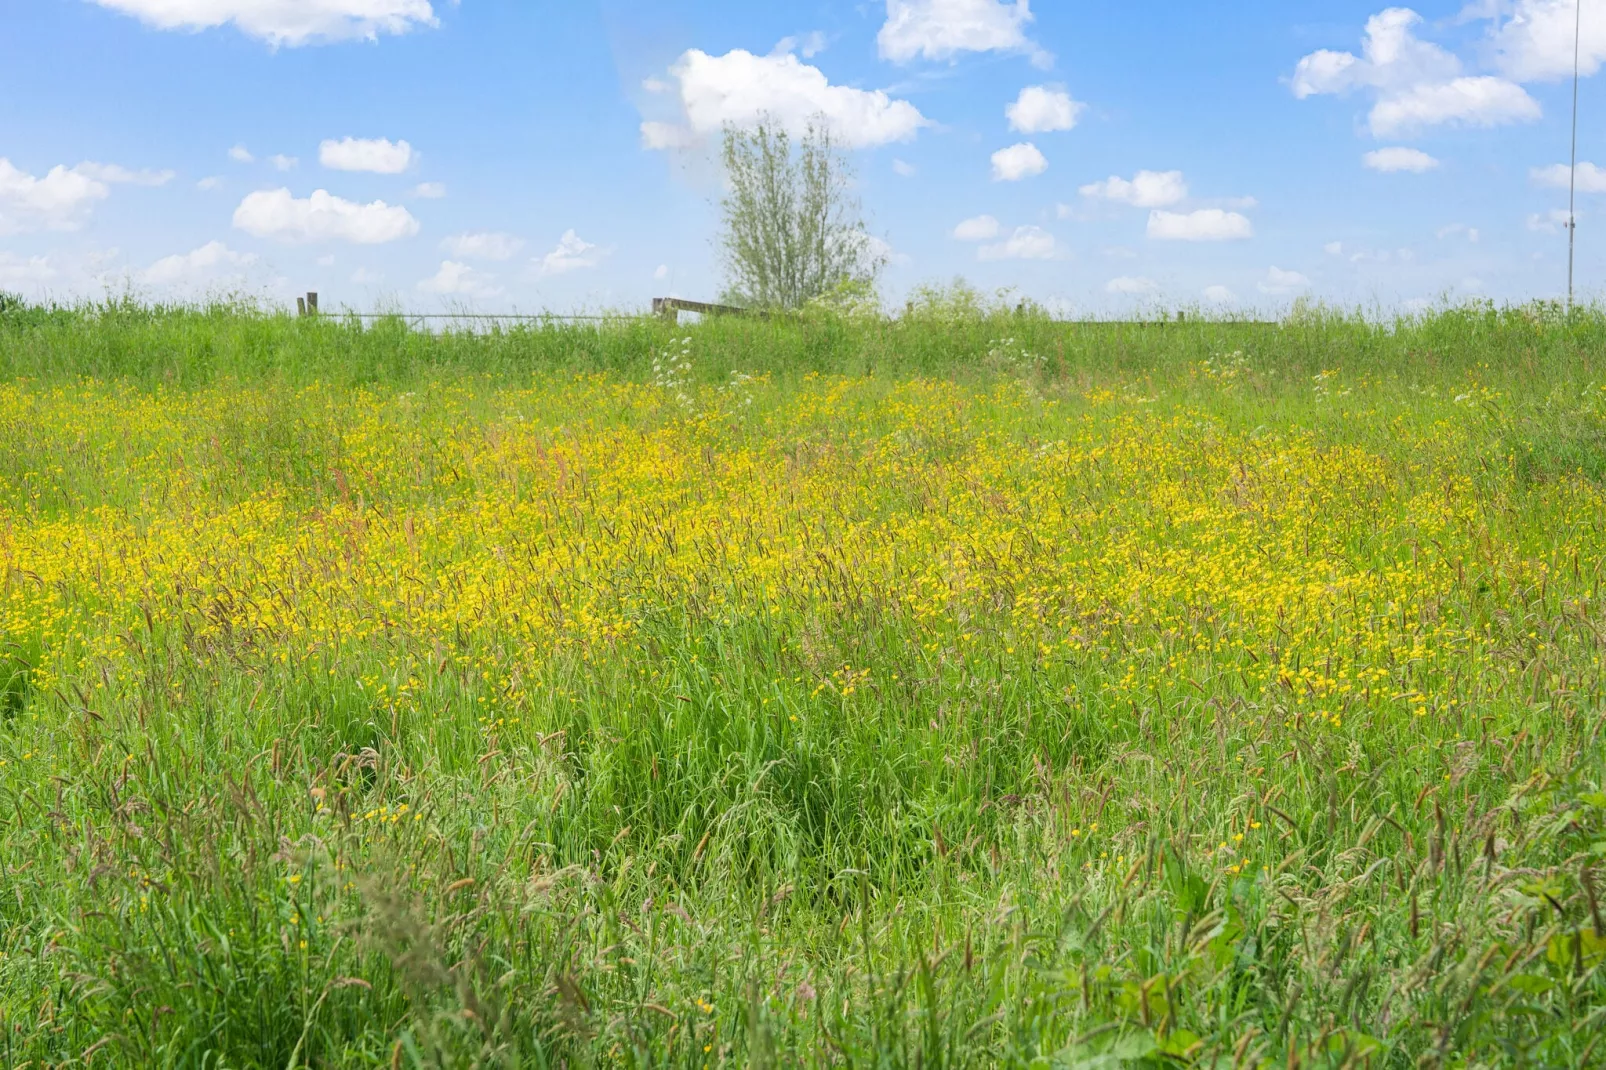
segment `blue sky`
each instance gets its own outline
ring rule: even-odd
[[[722,287],[716,248],[718,177],[710,152],[719,124],[768,112],[793,125],[822,112],[849,145],[870,227],[891,253],[883,291],[893,305],[913,286],[962,276],[985,289],[1008,287],[1070,313],[1110,313],[1150,304],[1280,308],[1300,295],[1381,308],[1477,296],[1514,300],[1561,295],[1566,276],[1565,192],[1551,169],[1568,158],[1574,0],[1454,0],[1405,8],[1349,2],[1198,4],[1104,0],[778,0],[765,4],[694,0],[11,0],[0,44],[0,289],[64,298],[124,291],[176,299],[237,290],[280,301],[317,289],[326,307],[514,310],[636,308],[660,293],[711,299]],[[1606,288],[1606,159],[1606,0],[1583,2],[1578,281],[1586,296]]]

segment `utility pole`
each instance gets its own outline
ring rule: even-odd
[[[1569,220],[1568,224],[1569,240],[1567,312],[1570,317],[1574,302],[1574,272],[1576,233],[1575,199],[1576,185],[1578,108],[1582,0],[1575,0],[1575,56],[1573,90],[1572,139],[1569,185]]]

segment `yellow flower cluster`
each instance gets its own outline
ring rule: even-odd
[[[1277,697],[1292,715],[1338,729],[1356,708],[1384,704],[1426,715],[1487,675],[1534,663],[1555,635],[1509,635],[1499,605],[1518,599],[1565,599],[1601,557],[1602,491],[1581,477],[1525,486],[1501,467],[1476,469],[1454,421],[1373,428],[1371,437],[1233,425],[1220,416],[1107,390],[1047,398],[1026,387],[812,378],[783,391],[753,379],[735,412],[712,387],[688,407],[660,386],[593,377],[512,390],[462,382],[411,395],[339,388],[228,387],[169,395],[101,385],[49,390],[0,386],[0,637],[29,661],[40,692],[114,688],[136,681],[177,645],[191,661],[291,666],[332,677],[350,654],[384,654],[354,679],[382,708],[408,706],[428,675],[450,666],[510,708],[529,695],[552,657],[639,662],[644,629],[777,621],[790,644],[808,645],[813,622],[852,619],[895,628],[928,663],[997,662],[1096,667],[1113,702],[1170,690]],[[873,673],[833,663],[810,682],[843,697],[878,685]]]

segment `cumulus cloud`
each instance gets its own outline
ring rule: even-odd
[[[1202,295],[1206,301],[1216,304],[1229,304],[1236,303],[1237,299],[1236,294],[1226,286],[1220,285],[1212,285],[1203,290]]]
[[[543,277],[562,275],[577,270],[597,267],[606,258],[608,251],[581,239],[574,230],[566,230],[556,248],[538,260],[538,276]]]
[[[118,165],[87,161],[70,168],[60,164],[39,177],[22,170],[0,156],[0,234],[39,230],[74,230],[82,225],[96,202],[107,198],[113,185],[163,186],[176,177],[173,171],[132,170]]]
[[[1367,122],[1374,137],[1390,137],[1413,133],[1435,125],[1488,126],[1539,119],[1541,107],[1519,84],[1500,77],[1465,75],[1459,58],[1437,45],[1417,39],[1414,29],[1423,21],[1417,13],[1407,8],[1391,8],[1369,18],[1365,28],[1361,55],[1322,49],[1300,59],[1290,84],[1296,98],[1364,90],[1375,97]]]
[[[387,139],[358,139],[349,136],[341,140],[326,139],[320,143],[319,159],[322,166],[332,170],[394,174],[405,172],[417,161],[417,155],[407,141],[392,142]]]
[[[1519,81],[1559,80],[1572,76],[1576,26],[1578,30],[1577,47],[1581,72],[1587,76],[1597,73],[1606,57],[1606,4],[1599,0],[1583,0],[1581,20],[1574,0],[1517,0],[1513,3],[1498,3],[1487,13],[1494,19],[1491,35],[1499,67],[1510,77]]]
[[[953,231],[953,237],[961,241],[986,241],[995,238],[1000,230],[999,220],[989,215],[982,215],[960,222]]]
[[[23,171],[0,156],[0,234],[34,230],[71,230],[80,227],[95,202],[105,199],[109,194],[108,184],[76,168],[70,169],[59,164],[40,178]]]
[[[1034,144],[1026,141],[995,152],[991,158],[993,180],[998,181],[1017,181],[1042,174],[1048,167],[1048,161]]]
[[[1577,168],[1577,191],[1587,193],[1606,193],[1606,170],[1590,162],[1580,162]],[[1565,164],[1555,164],[1542,168],[1533,168],[1530,173],[1532,179],[1537,185],[1561,189],[1568,189],[1571,175],[1569,166]]]
[[[901,63],[920,58],[931,60],[948,60],[963,52],[1025,52],[1041,67],[1050,64],[1053,59],[1026,36],[1026,28],[1033,20],[1028,0],[1016,0],[1012,3],[1001,0],[886,0],[887,20],[876,37],[881,58]]]
[[[232,24],[242,32],[279,47],[358,39],[376,40],[381,34],[400,34],[419,26],[434,26],[438,24],[429,0],[92,0],[101,6],[133,16],[158,29],[196,31]]]
[[[495,283],[495,276],[478,270],[461,262],[447,260],[442,262],[435,275],[418,283],[416,288],[423,292],[443,296],[453,296],[469,298],[490,298],[501,294],[504,289]]]
[[[849,147],[860,148],[911,140],[928,121],[911,102],[891,98],[886,92],[831,85],[824,73],[790,53],[760,56],[739,49],[717,57],[695,49],[684,53],[669,70],[670,80],[649,79],[645,88],[657,95],[674,95],[680,112],[679,121],[644,121],[640,127],[643,145],[650,150],[687,149],[718,133],[728,124],[751,126],[764,116],[770,116],[792,135],[800,135],[811,121],[822,115],[832,133]]]
[[[8,252],[0,252],[0,286],[9,289],[22,289],[35,290],[43,287],[60,277],[60,272],[49,257],[35,256],[24,258]]]
[[[1147,234],[1150,239],[1202,242],[1249,239],[1253,236],[1253,226],[1250,220],[1242,214],[1221,209],[1202,209],[1187,213],[1181,213],[1159,210],[1152,211],[1148,220]]]
[[[1367,152],[1362,158],[1363,163],[1367,168],[1383,173],[1407,172],[1420,174],[1438,168],[1441,162],[1428,154],[1416,149],[1405,147],[1390,147]]]
[[[424,182],[417,185],[412,191],[412,196],[424,199],[440,199],[447,196],[447,186],[441,182]]]
[[[1078,191],[1086,198],[1109,200],[1145,208],[1167,207],[1179,203],[1188,196],[1188,187],[1181,171],[1158,172],[1141,170],[1130,181],[1114,175],[1102,181],[1081,186]]]
[[[917,168],[913,165],[901,159],[894,158],[891,165],[894,172],[901,177],[909,178],[917,174]]]
[[[282,172],[286,172],[295,168],[299,163],[298,158],[282,154],[277,154],[269,158],[269,161],[275,169]]]
[[[212,241],[186,254],[176,254],[158,260],[140,274],[141,279],[150,285],[164,287],[203,281],[216,281],[218,276],[228,274],[230,269],[244,269],[254,264],[257,258],[253,255],[236,252],[220,241]]]
[[[255,163],[255,156],[242,144],[237,144],[229,149],[227,154],[230,160],[238,163],[247,164]]]
[[[1142,277],[1121,276],[1112,279],[1106,284],[1105,289],[1107,293],[1120,295],[1145,295],[1155,293],[1158,289],[1158,284],[1150,279]]]
[[[1514,83],[1490,76],[1458,78],[1446,84],[1416,86],[1400,94],[1379,101],[1373,108],[1370,121],[1371,128],[1378,137],[1414,132],[1435,125],[1444,124],[1485,127],[1536,120],[1541,116],[1541,107],[1524,89]]]
[[[459,259],[477,259],[503,261],[510,259],[525,246],[523,240],[503,232],[469,232],[451,236],[443,240],[441,248]]]
[[[421,226],[405,207],[378,201],[362,205],[317,189],[309,198],[296,199],[286,187],[274,190],[253,192],[243,199],[233,215],[234,227],[258,237],[293,243],[343,241],[358,244],[380,244],[414,236]]]
[[[217,176],[207,176],[197,181],[196,188],[201,191],[206,192],[213,190],[221,186],[222,182],[221,178]]]
[[[1053,235],[1037,226],[1024,226],[1016,228],[1012,235],[1003,242],[982,246],[978,251],[978,258],[983,261],[1024,260],[1048,260],[1057,258],[1060,249]]]
[[[1023,89],[1017,99],[1006,107],[1006,115],[1011,129],[1028,134],[1073,130],[1086,105],[1076,101],[1064,90],[1045,86],[1034,86]]]
[[[1310,280],[1301,273],[1272,266],[1264,280],[1259,283],[1259,288],[1262,293],[1275,296],[1284,295],[1306,289],[1311,285]]]

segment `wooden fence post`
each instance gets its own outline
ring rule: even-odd
[[[305,298],[297,296],[296,300],[298,316],[304,318],[307,314],[307,310]]]
[[[317,315],[319,310],[318,303],[318,294],[315,292],[307,292],[306,297],[307,315]]]

